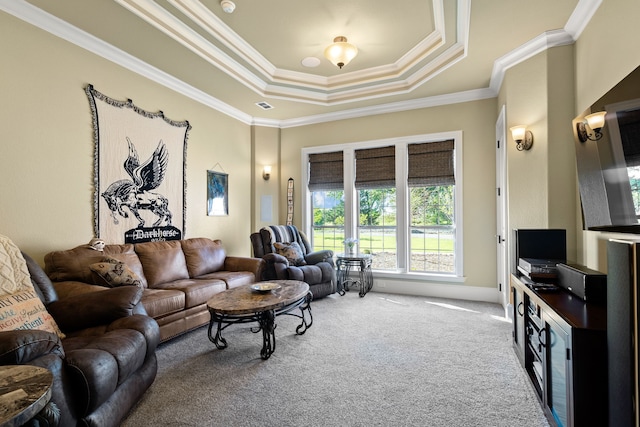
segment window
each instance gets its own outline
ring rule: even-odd
[[[314,250],[328,249],[338,252],[342,251],[344,236],[344,213],[343,168],[343,152],[336,152],[313,154],[309,155],[309,183],[308,188],[311,193],[311,210],[312,214],[311,229],[311,239]]]
[[[313,246],[318,249],[325,248],[344,253],[344,237],[358,238],[358,252],[373,254],[373,270],[381,272],[392,272],[396,274],[429,274],[462,276],[461,192],[456,190],[461,184],[461,153],[455,149],[461,140],[461,132],[437,134],[303,149],[303,167],[309,179],[303,200],[303,228],[311,232]],[[319,180],[320,170],[326,178]]]
[[[355,150],[355,186],[358,196],[358,207],[357,234],[360,252],[373,254],[372,269],[397,270],[397,236],[395,170],[395,146],[390,146]]]

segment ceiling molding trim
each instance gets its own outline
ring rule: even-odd
[[[501,86],[506,71],[510,68],[550,48],[574,43],[572,36],[563,29],[559,29],[545,32],[496,60],[493,67],[490,83],[490,88],[497,93]]]
[[[243,40],[205,6],[197,0],[188,3],[183,0],[173,0],[169,2],[217,40],[242,58],[252,68],[259,72],[264,80],[239,63],[158,4],[150,0],[116,0],[116,2],[146,22],[151,25],[262,97],[274,96],[285,100],[290,86],[295,85],[299,87],[300,97],[289,98],[302,102],[318,102],[322,97],[318,96],[318,92],[334,93],[326,96],[325,100],[330,106],[336,92],[343,91],[352,93],[351,88],[355,87],[364,94],[361,100],[379,96],[383,93],[395,94],[390,91],[388,81],[399,79],[418,63],[423,61],[444,43],[444,9],[443,0],[433,0],[435,30],[395,63],[356,72],[346,73],[326,78],[310,74],[277,69],[250,45]],[[430,67],[422,67],[403,81],[426,81],[427,75],[419,75]],[[458,8],[463,7],[470,8],[467,0],[458,0]],[[396,85],[403,94],[406,89],[405,84]],[[346,93],[338,99],[350,99],[354,96]],[[370,85],[371,90],[365,91],[363,85]],[[456,27],[456,34],[461,30]],[[310,90],[304,95],[305,89]]]
[[[152,81],[235,119],[246,124],[251,124],[252,120],[251,116],[186,83],[115,47],[22,0],[13,0],[9,2],[0,2],[0,10],[10,14],[21,20],[37,27],[92,53],[144,77]]]
[[[449,94],[423,98],[409,101],[405,101],[378,105],[336,112],[303,117],[291,119],[282,120],[278,122],[280,128],[288,128],[356,118],[374,115],[385,114],[432,107],[482,100],[496,97],[496,93],[489,88],[483,88]]]
[[[546,49],[553,47],[571,44],[575,42],[593,17],[603,0],[580,0],[572,13],[563,29],[546,32],[505,55],[495,61],[490,82],[490,87],[497,93],[500,89],[506,70],[515,65],[537,54]]]
[[[569,18],[564,28],[566,32],[570,34],[575,41],[578,39],[588,24],[591,20],[602,3],[603,0],[579,0],[578,4]]]
[[[261,71],[264,76],[268,78],[276,73],[277,68],[260,53],[236,33],[200,1],[195,0],[168,0],[170,4],[191,19],[194,23],[198,24],[201,28],[211,35],[253,67]]]
[[[150,0],[114,0],[120,5],[143,20],[215,67],[232,77],[245,86],[260,95],[266,86],[266,82],[248,70],[238,62],[172,15],[165,9]]]

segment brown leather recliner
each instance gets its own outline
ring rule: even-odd
[[[53,373],[52,395],[46,420],[50,425],[71,426],[117,426],[153,382],[157,372],[157,361],[155,351],[160,339],[158,324],[145,314],[133,314],[141,309],[137,306],[143,291],[135,286],[125,286],[59,299],[51,281],[37,263],[23,253],[36,292],[66,337],[61,340],[56,334],[39,330],[21,330],[0,332],[0,365],[27,364],[45,367]]]
[[[337,286],[335,267],[333,256],[333,251],[329,250],[314,251],[305,235],[292,225],[287,226],[275,225],[274,226],[264,227],[258,232],[252,233],[250,237],[252,244],[254,257],[262,258],[266,263],[261,280],[285,279],[302,281],[307,282],[315,300],[336,292]],[[297,242],[302,251],[305,265],[293,265],[283,256],[278,254],[274,246],[275,242],[286,243]]]

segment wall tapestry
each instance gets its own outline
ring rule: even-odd
[[[225,173],[216,172],[208,169],[207,174],[207,216],[223,216],[228,215],[228,175]]]
[[[186,207],[186,153],[188,133],[191,128],[188,121],[177,122],[164,117],[163,112],[151,113],[136,107],[131,100],[119,101],[107,97],[88,85],[86,91],[93,115],[94,135],[94,234],[110,244],[129,243],[181,239],[185,231]]]

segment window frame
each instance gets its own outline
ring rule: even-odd
[[[309,154],[337,151],[343,151],[345,214],[345,235],[356,236],[357,230],[357,191],[354,184],[355,176],[355,150],[393,145],[395,149],[397,224],[397,240],[398,262],[397,271],[376,270],[376,276],[381,277],[388,275],[392,277],[404,276],[410,278],[436,279],[440,281],[462,282],[464,278],[463,265],[463,166],[462,131],[446,132],[414,135],[401,137],[310,147],[306,147],[301,150],[301,173],[303,180],[301,195],[302,228],[309,236],[311,229],[311,194],[307,186],[309,174]],[[454,203],[455,235],[455,260],[453,273],[413,272],[409,270],[409,248],[410,240],[409,231],[408,165],[407,156],[408,144],[417,143],[439,142],[447,139],[454,139],[454,165],[455,187]]]

